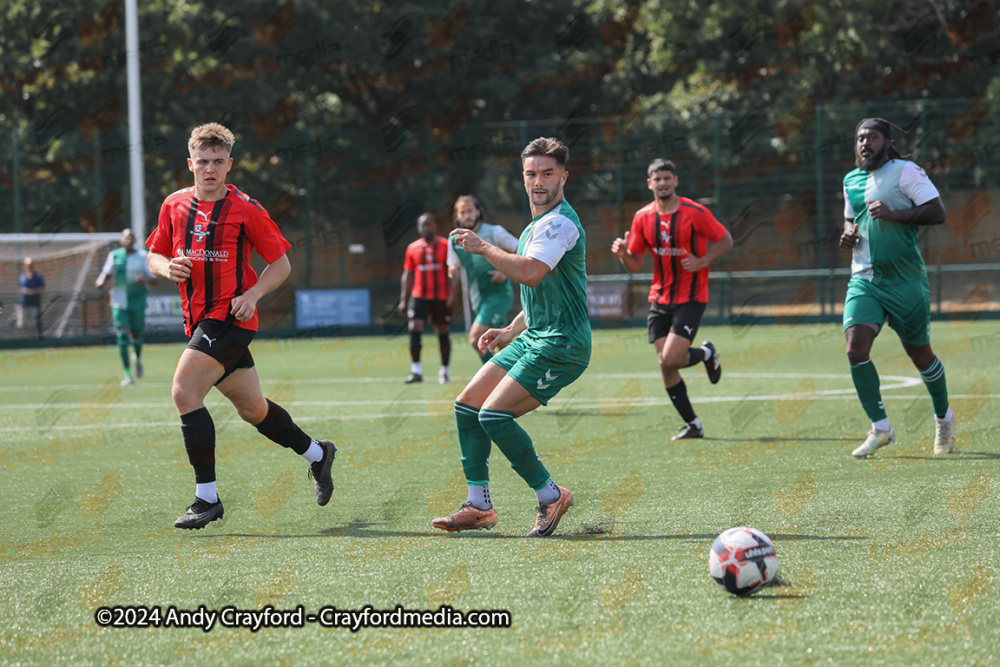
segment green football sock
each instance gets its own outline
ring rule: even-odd
[[[492,442],[480,423],[480,412],[471,406],[455,401],[454,406],[460,446],[462,457],[462,464],[466,478],[470,485],[487,486],[489,479],[489,456],[491,452]]]
[[[863,408],[870,419],[874,423],[887,418],[880,392],[880,383],[878,374],[870,359],[857,365],[851,364],[850,368],[852,379]]]
[[[532,489],[542,488],[551,477],[541,462],[533,446],[530,436],[515,422],[513,414],[502,411],[485,409],[480,411],[479,419],[483,429],[496,444],[511,463],[511,467],[519,474]]]
[[[118,340],[118,347],[123,366],[127,375],[131,376],[129,349],[129,343],[127,338],[119,337]]]
[[[141,358],[141,355],[143,343],[143,339],[140,337],[132,340],[133,347],[136,355],[137,359]]]
[[[942,418],[947,414],[949,406],[948,395],[944,368],[939,359],[935,357],[934,361],[926,368],[919,371],[926,387],[932,399],[934,412],[937,417]]]

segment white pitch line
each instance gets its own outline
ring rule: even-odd
[[[99,408],[111,405],[129,408],[145,408],[174,407],[170,402],[141,403],[123,402],[110,403],[90,402],[82,399],[78,402],[68,403],[14,404],[0,405],[0,410],[9,410],[54,408]],[[820,390],[809,393],[773,395],[750,395],[739,397],[710,397],[701,399],[701,402],[726,402],[736,400],[796,400],[835,395],[855,395],[853,387],[844,389]],[[330,401],[296,401],[295,405],[306,406],[399,405],[419,405],[453,400],[441,398],[428,398],[424,399],[384,400]],[[922,379],[899,376],[885,375],[884,380],[895,380],[896,384],[885,384],[880,388],[884,391],[907,388],[922,384]],[[558,404],[580,400],[592,400],[613,401],[618,397],[612,397],[601,399],[554,399],[551,403]],[[819,377],[823,379],[850,379],[850,377],[841,375],[817,376],[802,375],[801,377]],[[225,401],[208,405],[208,406],[226,405]],[[798,377],[798,375],[778,375],[775,377]]]
[[[732,379],[811,378],[822,380],[850,380],[852,376],[834,373],[746,373],[738,371],[726,371],[726,380]],[[301,380],[292,380],[292,384],[402,384],[398,377],[385,378],[357,377],[355,378],[309,378]],[[101,383],[92,384],[69,384],[13,387],[0,387],[0,393],[16,393],[21,394],[33,391],[45,391],[52,392],[68,389],[80,389],[92,391],[100,387]],[[584,382],[591,379],[660,379],[660,373],[584,373],[578,382]],[[171,386],[171,382],[142,382],[129,387],[126,391],[130,393],[142,389],[165,389]],[[918,384],[923,381],[917,377],[907,377],[899,375],[882,375],[883,379],[909,382],[906,386]],[[285,379],[261,379],[261,386],[280,385]],[[709,380],[704,376],[693,376],[691,380]],[[452,382],[463,381],[467,378],[455,377]]]
[[[726,375],[727,379],[740,378],[751,379],[774,378],[806,378],[851,380],[850,376],[839,374],[771,373],[745,373],[733,372]],[[293,385],[324,384],[374,383],[400,384],[399,378],[366,378],[332,379],[315,379],[293,380]],[[95,384],[88,385],[50,385],[38,387],[0,387],[0,392],[11,392],[24,393],[36,391],[48,391],[52,393],[56,391],[72,389],[93,391],[101,385]],[[612,374],[591,374],[582,376],[581,381],[592,379],[660,379],[661,375],[657,373],[623,374],[614,373]],[[921,378],[891,375],[883,375],[881,379],[894,381],[900,384],[882,385],[881,390],[887,390],[916,386],[922,383]],[[171,387],[171,383],[143,383],[135,385],[124,391],[131,393],[137,389],[163,389]],[[285,380],[261,380],[261,386],[277,385]],[[707,377],[697,377],[693,379],[701,379],[707,381]],[[822,390],[816,393],[826,391],[846,391],[844,390]],[[53,407],[66,404],[49,404]],[[8,406],[0,406],[2,410]]]
[[[550,410],[540,413],[531,413],[544,415],[553,408],[570,407],[582,409],[621,408],[629,408],[638,409],[671,405],[668,398],[654,398],[644,399],[640,402],[624,398],[612,399],[588,399],[554,399],[549,405]],[[418,412],[400,413],[396,412],[353,414],[330,416],[295,416],[295,422],[302,422],[376,419],[431,416],[428,410]],[[803,399],[788,399],[788,395],[778,396],[756,396],[692,398],[692,403],[717,403],[728,402],[778,400],[856,400],[855,395],[843,395],[814,396],[802,395]],[[114,429],[165,426],[175,427],[179,425],[179,420],[164,422],[137,422],[81,425],[62,425],[49,427],[47,431],[63,431],[101,429]],[[950,396],[951,399],[993,399],[1000,398],[1000,394],[963,394]],[[0,433],[35,431],[38,427],[1,427]],[[926,394],[920,395],[897,395],[890,398],[895,400],[912,399],[921,399],[930,400],[930,396]],[[215,420],[215,424],[243,424],[243,420]],[[317,407],[335,407],[343,404],[336,402],[318,403]],[[435,404],[446,405],[445,401],[440,401]],[[292,407],[298,407],[299,403],[292,403]],[[217,407],[225,407],[224,403]]]
[[[387,383],[402,384],[401,380],[397,378],[379,378],[361,377],[359,378],[337,378],[292,380],[296,384],[341,384],[364,383]],[[92,384],[27,386],[15,387],[0,387],[0,393],[6,392],[10,393],[14,392],[21,393],[29,391],[85,390],[92,391],[102,383]],[[141,389],[162,389],[172,387],[172,382],[143,382],[130,386],[126,391],[131,392]],[[267,380],[261,379],[261,386],[280,384],[286,380],[281,379],[273,380]]]

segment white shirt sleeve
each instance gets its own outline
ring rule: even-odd
[[[850,200],[847,193],[846,184],[843,189],[843,193],[845,204],[844,215],[845,219],[855,219],[857,216],[851,205]]]
[[[148,263],[148,252],[139,250],[139,253],[143,260],[144,266],[144,272],[147,277],[155,280],[157,277],[151,270]]]
[[[555,215],[540,222],[534,229],[531,237],[524,249],[524,256],[539,260],[548,265],[550,269],[554,269],[564,254],[576,244],[580,236],[579,231],[571,220],[561,215]]]
[[[903,193],[918,206],[922,205],[940,196],[938,191],[922,168],[912,162],[907,162],[900,174],[900,188]]]
[[[110,275],[113,271],[114,263],[111,253],[109,253],[102,269],[102,274]]]
[[[512,253],[516,252],[519,244],[519,239],[511,234],[504,228],[502,226],[496,225],[495,234],[495,245],[508,252]]]
[[[447,266],[450,268],[454,267],[458,265],[460,261],[455,251],[455,247],[453,242],[449,239],[448,245],[447,260]]]

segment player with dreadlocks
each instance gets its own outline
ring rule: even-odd
[[[853,250],[852,271],[846,294],[843,323],[852,378],[862,406],[871,420],[872,427],[862,445],[853,451],[854,457],[866,457],[879,448],[895,442],[895,436],[883,405],[878,374],[870,357],[871,345],[886,322],[897,334],[905,351],[919,372],[931,397],[936,423],[934,454],[951,453],[954,447],[954,415],[949,405],[944,368],[930,346],[930,300],[927,273],[918,245],[918,227],[945,223],[946,211],[938,192],[922,168],[900,155],[892,138],[892,129],[901,129],[881,118],[866,118],[860,122],[855,131],[856,168],[844,177],[845,223],[839,246]]]

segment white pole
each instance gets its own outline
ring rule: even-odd
[[[465,326],[465,331],[468,336],[471,328],[471,310],[467,275],[463,264],[461,266],[460,271],[462,292],[463,296],[463,311]]]
[[[128,106],[131,207],[132,227],[137,243],[143,245],[146,238],[145,230],[144,181],[144,168],[142,134],[142,117],[137,0],[125,0]]]

